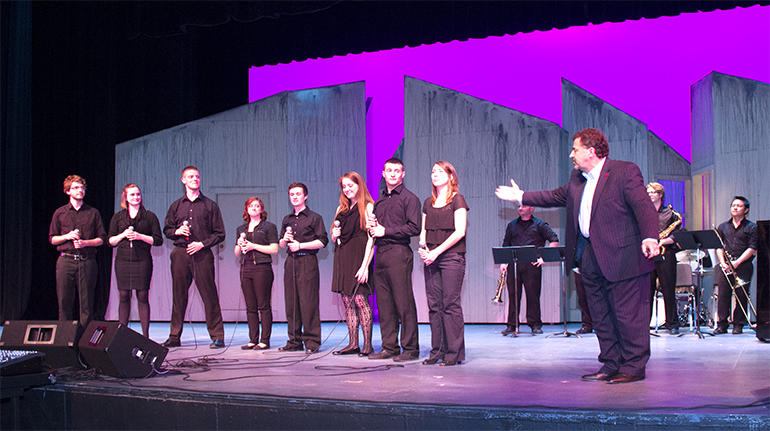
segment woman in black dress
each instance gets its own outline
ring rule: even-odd
[[[278,237],[276,225],[266,220],[267,215],[262,200],[257,197],[249,197],[245,203],[243,213],[244,224],[238,227],[236,231],[238,238],[234,251],[237,258],[242,256],[241,271],[241,285],[246,305],[247,320],[249,329],[249,343],[241,347],[245,350],[254,349],[269,349],[272,326],[272,317],[271,296],[274,277],[271,255],[278,253]],[[262,329],[260,338],[260,324]]]
[[[159,221],[155,214],[145,209],[143,205],[141,192],[136,184],[131,183],[124,186],[121,196],[121,210],[112,217],[109,228],[109,244],[113,247],[117,247],[114,266],[119,296],[119,322],[127,327],[130,314],[131,291],[135,289],[141,326],[143,335],[149,338],[150,309],[148,296],[153,267],[151,252],[151,246],[160,246],[163,242]]]
[[[433,365],[440,361],[442,366],[450,366],[460,364],[465,358],[463,310],[461,306],[462,288],[465,271],[465,238],[468,206],[458,188],[458,181],[455,169],[449,162],[439,161],[434,164],[431,177],[432,183],[432,196],[424,201],[419,254],[425,265],[424,269],[426,296],[428,302],[432,349],[429,358],[422,362],[426,365]]]
[[[336,244],[333,269],[332,290],[341,294],[345,308],[350,340],[349,345],[341,350],[332,352],[336,355],[359,354],[359,356],[367,356],[373,352],[372,343],[372,331],[373,319],[368,297],[373,292],[368,283],[369,268],[373,255],[373,240],[366,229],[366,221],[373,212],[373,201],[361,176],[355,172],[348,172],[338,179],[341,188],[340,203],[335,218],[334,226],[331,231],[331,240]],[[365,338],[363,349],[359,349],[358,334],[359,321]]]

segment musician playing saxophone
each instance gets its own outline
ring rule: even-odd
[[[732,261],[732,266],[735,270],[736,276],[745,282],[745,286],[735,286],[735,293],[738,304],[733,311],[733,334],[741,334],[743,330],[743,325],[748,324],[744,310],[748,310],[748,293],[754,268],[753,261],[757,249],[758,233],[757,225],[746,218],[750,208],[750,202],[744,196],[735,196],[730,204],[731,219],[719,225],[717,230],[723,241],[725,248],[716,250],[717,255],[722,271],[715,271],[715,277],[718,285],[717,326],[713,334],[725,334],[729,325],[728,321],[731,305],[732,289],[725,276],[725,271],[729,273],[731,269],[726,260],[728,254]]]
[[[654,258],[655,268],[651,273],[650,304],[650,316],[652,316],[655,292],[659,281],[659,289],[663,295],[666,321],[666,327],[670,334],[679,334],[679,321],[678,317],[675,292],[676,278],[676,267],[677,263],[675,255],[676,245],[672,236],[673,232],[682,229],[682,218],[670,205],[666,206],[662,205],[665,194],[665,189],[658,181],[647,184],[647,192],[657,211],[658,218],[660,254]]]

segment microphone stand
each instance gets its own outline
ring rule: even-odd
[[[541,247],[537,249],[544,262],[560,262],[560,272],[562,284],[562,305],[564,324],[564,331],[548,335],[546,338],[554,337],[559,335],[563,335],[566,337],[574,336],[578,338],[583,338],[578,334],[569,332],[567,328],[567,306],[566,283],[566,277],[564,247]]]

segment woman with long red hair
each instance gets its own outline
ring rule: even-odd
[[[372,334],[373,320],[371,308],[367,297],[374,292],[368,282],[373,252],[373,239],[368,233],[366,225],[369,215],[373,214],[373,200],[362,177],[357,172],[348,172],[338,179],[341,190],[340,204],[336,212],[334,226],[331,231],[331,240],[336,244],[332,280],[332,291],[341,294],[345,308],[350,340],[348,346],[332,353],[338,355],[359,354],[359,356],[367,356],[373,352],[372,343]],[[363,331],[364,339],[363,349],[359,348],[359,323]]]

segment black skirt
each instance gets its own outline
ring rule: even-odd
[[[149,289],[153,268],[152,260],[132,261],[122,261],[115,260],[115,272],[118,290],[147,290]]]

